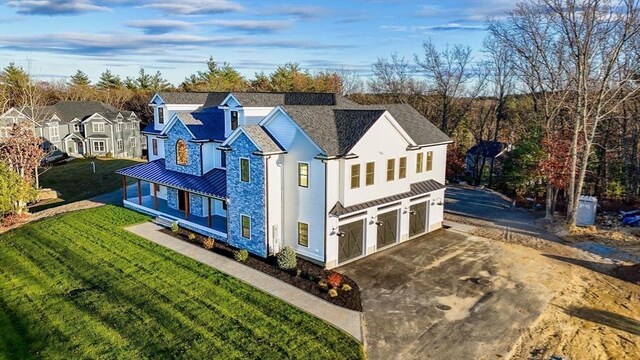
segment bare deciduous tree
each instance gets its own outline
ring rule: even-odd
[[[442,130],[446,133],[451,135],[465,119],[473,104],[484,88],[486,77],[486,73],[483,69],[472,66],[471,47],[461,45],[447,46],[443,51],[439,51],[431,41],[427,40],[423,44],[424,53],[422,59],[418,55],[414,56],[417,64],[428,79],[437,99],[438,116],[440,120]]]
[[[403,103],[407,102],[409,96],[423,93],[423,84],[414,77],[415,71],[415,67],[411,64],[403,57],[399,57],[397,53],[393,53],[389,59],[383,58],[379,58],[373,63],[372,68],[373,76],[369,83],[370,89],[375,93],[379,93],[392,95],[396,101]]]

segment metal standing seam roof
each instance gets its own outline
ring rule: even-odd
[[[140,132],[142,133],[151,134],[161,134],[161,130],[156,130],[153,123],[146,125],[144,129]]]
[[[410,191],[408,192],[398,194],[361,203],[345,207],[338,201],[331,210],[330,213],[335,216],[340,216],[367,209],[372,207],[384,205],[396,201],[428,193],[445,188],[444,185],[434,180],[426,180],[426,181],[415,183],[410,185]]]
[[[191,192],[202,195],[214,197],[221,199],[226,199],[227,194],[226,189],[226,170],[220,169],[214,169],[201,176],[182,173],[166,169],[164,158],[121,169],[115,172],[118,174],[174,188]]]

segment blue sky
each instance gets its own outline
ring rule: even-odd
[[[423,40],[430,38],[439,46],[458,43],[468,44],[475,50],[476,58],[482,57],[478,50],[485,35],[484,24],[487,17],[500,17],[514,5],[512,0],[393,1],[375,0],[325,1],[176,0],[1,0],[0,7],[0,67],[14,61],[42,79],[48,80],[69,76],[79,69],[85,71],[94,81],[106,67],[121,75],[134,75],[141,66],[153,71],[160,70],[171,82],[178,84],[187,76],[203,68],[210,54],[219,62],[228,61],[245,76],[252,77],[255,72],[269,73],[279,65],[289,61],[297,62],[311,71],[347,68],[366,76],[377,57],[387,57],[394,52],[411,59],[415,53],[420,53]]]

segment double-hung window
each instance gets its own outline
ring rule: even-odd
[[[428,151],[426,154],[426,171],[430,171],[432,170],[433,162],[433,151]]]
[[[54,126],[50,126],[49,130],[50,138],[50,142],[55,142],[59,141],[59,128],[57,124]]]
[[[92,123],[92,131],[95,132],[104,132],[105,130],[105,124],[103,123]]]
[[[159,107],[157,108],[158,112],[158,123],[160,124],[164,124],[164,111],[163,107]]]
[[[361,168],[360,164],[353,164],[351,167],[351,189],[355,189],[360,187],[360,172]]]
[[[235,130],[238,126],[238,111],[232,111],[230,112],[231,122],[231,130]]]
[[[131,143],[131,147],[134,148],[136,147],[137,142],[135,137],[131,137],[130,141]]]
[[[424,160],[423,158],[424,154],[422,153],[417,153],[416,156],[416,173],[421,173],[423,172]]]
[[[298,244],[305,247],[308,247],[308,224],[306,223],[298,222]]]
[[[299,164],[298,162],[298,184],[301,188],[302,187],[308,188],[309,184],[309,164],[300,162]]]
[[[375,162],[369,162],[367,163],[366,164],[366,184],[367,186],[374,185],[375,173]]]
[[[395,178],[395,159],[388,159],[387,162],[387,181],[393,181]]]
[[[74,125],[73,123],[73,131],[76,132],[80,132],[80,124],[75,123]]]
[[[121,139],[117,139],[117,148],[120,152],[121,151],[123,150],[123,140]]]
[[[158,142],[156,138],[152,139],[152,151],[153,155],[158,155]]]
[[[405,157],[401,157],[399,160],[399,173],[398,177],[399,179],[403,179],[406,178],[406,172],[407,158]]]
[[[250,180],[250,166],[249,159],[247,158],[240,158],[240,180],[243,182],[249,182]]]
[[[251,219],[250,217],[245,215],[241,215],[241,236],[248,239],[251,238]]]
[[[99,140],[101,141],[93,141],[93,148],[94,152],[105,152],[106,148],[105,145],[105,141]]]

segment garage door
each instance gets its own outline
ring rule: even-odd
[[[338,262],[340,263],[357,257],[363,255],[363,238],[364,220],[360,220],[339,226],[339,230],[345,235],[339,237],[338,256]]]
[[[410,237],[412,237],[424,233],[426,230],[427,202],[422,202],[410,206]]]
[[[397,241],[398,217],[398,210],[384,213],[377,216],[378,223],[377,234],[377,247],[378,249],[395,243]]]

